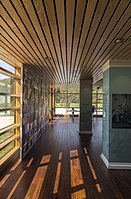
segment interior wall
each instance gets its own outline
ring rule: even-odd
[[[102,132],[103,130],[102,135],[102,141],[103,153],[107,160],[109,160],[109,122],[110,124],[109,116],[109,112],[110,106],[109,108],[109,103],[110,97],[109,99],[110,89],[109,91],[110,85],[109,86],[110,80],[110,71],[109,69],[107,70],[103,73],[103,123]]]
[[[49,119],[49,88],[48,84],[41,79],[40,78],[36,73],[34,73],[32,69],[28,67],[24,66],[23,67],[23,90],[22,95],[23,100],[22,113],[22,158],[26,155],[31,148],[43,132],[44,132],[48,125]]]
[[[126,67],[122,66],[120,67],[112,67],[111,70],[111,81],[110,100],[111,98],[110,105],[110,121],[111,119],[110,126],[110,161],[113,162],[131,162],[131,67]],[[112,97],[115,93],[115,100],[117,104],[117,106],[123,104],[121,103],[126,103],[126,107],[123,107],[123,113],[119,114],[119,120],[121,120],[121,127],[113,128],[112,120],[112,116],[114,107],[112,107],[113,101]],[[124,102],[126,96],[126,102]],[[127,126],[125,125],[127,122]]]
[[[131,140],[131,85],[131,68],[129,67],[120,67],[116,66],[118,67],[111,67],[105,71],[104,70],[103,77],[103,131],[102,136],[103,136],[102,140],[103,146],[103,153],[106,158],[109,162],[126,163],[130,163],[131,161],[131,146],[130,148]]]

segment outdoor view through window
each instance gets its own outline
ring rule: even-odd
[[[15,118],[17,117],[15,116],[20,117],[20,95],[18,87],[20,87],[20,76],[17,75],[18,70],[21,70],[10,65],[2,60],[0,60],[0,145],[1,143],[0,150],[0,158],[2,162],[3,157],[7,156],[10,153],[19,148],[19,132],[20,124],[19,122],[20,118]]]

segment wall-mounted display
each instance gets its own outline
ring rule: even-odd
[[[32,70],[25,67],[22,69],[24,70],[23,75],[23,115],[22,120],[23,118],[22,125],[22,157],[24,157],[39,137],[41,134],[46,128],[47,127],[49,118],[48,117],[48,87],[38,76],[34,75]]]
[[[131,94],[113,94],[112,97],[112,128],[131,128]]]

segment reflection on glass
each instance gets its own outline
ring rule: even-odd
[[[9,142],[9,144],[4,146],[5,143],[11,140],[9,139],[16,134],[16,129],[11,130],[10,128],[11,126],[12,125],[16,123],[16,110],[12,110],[11,106],[12,107],[16,106],[16,97],[14,97],[12,96],[16,94],[16,79],[9,76],[13,76],[13,74],[16,74],[16,69],[12,66],[2,60],[0,60],[0,66],[1,70],[0,77],[0,131],[2,128],[2,131],[0,135],[0,143],[2,147],[2,149],[0,152],[0,159],[4,157],[6,155],[11,151],[13,152],[12,150],[16,145],[16,141]],[[5,75],[5,70],[9,72],[9,75]],[[8,126],[8,131],[7,129]]]
[[[68,94],[68,100],[67,107],[72,108],[79,108],[79,103],[80,99],[79,98],[79,94],[75,94],[71,93],[73,94]]]
[[[4,111],[0,112],[0,129],[4,128],[15,123],[15,111],[13,110],[7,110],[9,111]]]
[[[15,141],[12,142],[1,150],[0,153],[0,159],[4,156],[15,147]]]
[[[10,65],[2,60],[0,58],[0,67],[2,67],[4,69],[8,70],[10,72],[15,74],[15,68]]]
[[[78,83],[77,85],[75,84],[66,85],[60,84],[56,84],[55,87],[55,93],[80,93],[80,86]]]
[[[67,94],[61,93],[63,94],[58,93],[56,94],[55,95],[55,107],[66,107],[67,101]]]
[[[1,143],[7,140],[15,134],[15,130],[11,130],[11,131],[5,133],[1,135],[0,136],[0,143]]]
[[[15,88],[16,80],[8,76],[1,73],[0,74],[0,92],[5,93],[9,93],[14,94],[15,92]]]
[[[97,90],[99,89],[94,89],[92,95],[92,105],[94,105],[96,109],[96,112],[95,110],[94,115],[102,115],[103,113],[103,90],[101,89]]]
[[[64,107],[73,108],[79,108],[79,103],[80,99],[79,98],[79,94],[74,93],[70,94],[64,93],[56,93],[55,96],[55,107],[58,108],[66,108]]]
[[[5,95],[0,95],[0,108],[9,107],[15,106],[16,103],[14,102],[16,102],[15,97],[13,97]]]

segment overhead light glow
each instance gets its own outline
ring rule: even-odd
[[[119,38],[115,40],[115,43],[121,43],[126,39],[122,38]]]

